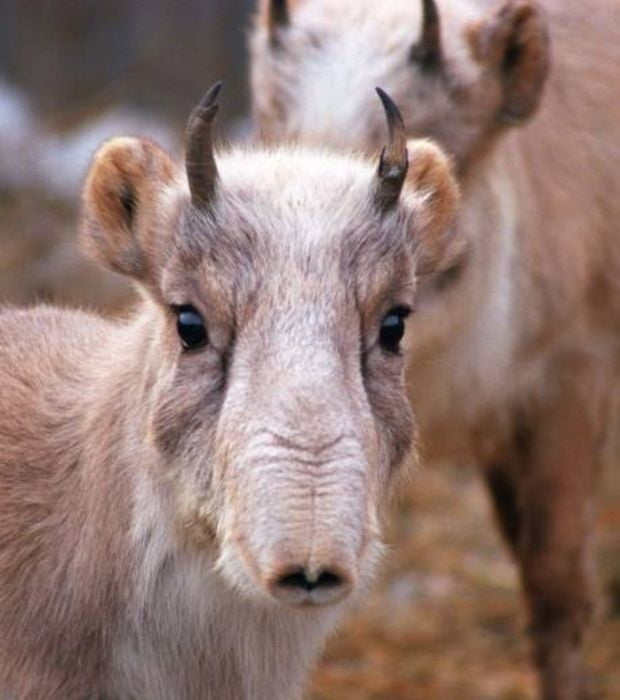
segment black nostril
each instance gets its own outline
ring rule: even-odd
[[[277,582],[278,586],[285,588],[298,589],[302,589],[308,591],[319,589],[325,589],[338,587],[342,584],[342,580],[340,576],[328,570],[321,571],[317,578],[309,578],[304,569],[300,569],[280,577]]]
[[[342,581],[341,577],[333,572],[327,571],[322,571],[316,581],[315,587],[320,588],[327,588],[336,587],[341,585]]]

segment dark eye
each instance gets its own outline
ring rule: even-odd
[[[186,349],[195,349],[204,346],[208,341],[207,329],[203,320],[199,312],[192,305],[184,305],[175,308],[177,319],[177,330],[183,346]]]
[[[394,353],[398,352],[400,341],[402,340],[405,330],[405,318],[410,314],[410,309],[403,307],[395,307],[388,312],[382,320],[379,337],[380,343],[383,348],[388,351]]]

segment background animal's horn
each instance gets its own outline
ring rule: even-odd
[[[269,0],[268,11],[268,26],[272,39],[274,39],[276,30],[289,25],[290,19],[288,5],[288,0]]]
[[[385,111],[389,132],[389,143],[381,152],[377,175],[377,183],[374,195],[376,203],[381,211],[385,211],[395,206],[399,198],[408,169],[408,157],[405,127],[402,117],[395,103],[382,89],[377,87],[376,90],[382,102]]]
[[[420,38],[413,48],[412,53],[412,59],[420,62],[428,68],[439,63],[441,55],[440,16],[435,0],[422,0],[422,25]]]
[[[212,128],[214,120],[218,110],[217,98],[223,84],[219,80],[207,92],[201,101],[194,109],[189,118],[186,130],[186,168],[192,203],[199,208],[204,208],[212,202],[218,177],[218,173],[213,150]]]

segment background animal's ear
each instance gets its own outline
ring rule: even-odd
[[[449,266],[454,255],[462,249],[454,244],[454,231],[452,225],[456,215],[459,201],[459,191],[453,171],[452,164],[448,157],[438,146],[427,140],[412,140],[407,143],[409,162],[407,177],[404,185],[403,194],[411,196],[414,203],[413,230],[414,242],[416,249],[418,274],[427,274],[441,267]]]
[[[157,255],[160,239],[162,213],[161,191],[175,180],[176,170],[168,155],[153,142],[134,138],[115,138],[103,145],[96,154],[83,190],[83,218],[80,236],[82,246],[91,257],[111,269],[139,280],[146,281],[151,277]]]
[[[486,65],[498,72],[503,91],[503,96],[499,117],[505,123],[517,123],[528,119],[538,107],[549,70],[550,59],[549,40],[546,20],[540,7],[531,0],[506,0],[490,18],[474,26],[471,35],[475,55]]]

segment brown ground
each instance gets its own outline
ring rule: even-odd
[[[105,273],[81,255],[76,245],[77,223],[77,201],[71,205],[51,199],[38,191],[3,190],[0,182],[0,304],[26,305],[41,301],[112,311],[122,308],[129,297],[129,284],[120,276]]]
[[[525,625],[516,572],[497,535],[487,499],[477,475],[466,469],[420,467],[396,513],[390,540],[392,548],[382,579],[374,592],[349,619],[328,647],[324,660],[315,674],[310,700],[492,700],[523,700],[534,697],[534,678],[529,664]],[[606,603],[590,640],[588,656],[602,700],[620,699],[620,499],[619,478],[611,478],[599,517],[599,562]]]

